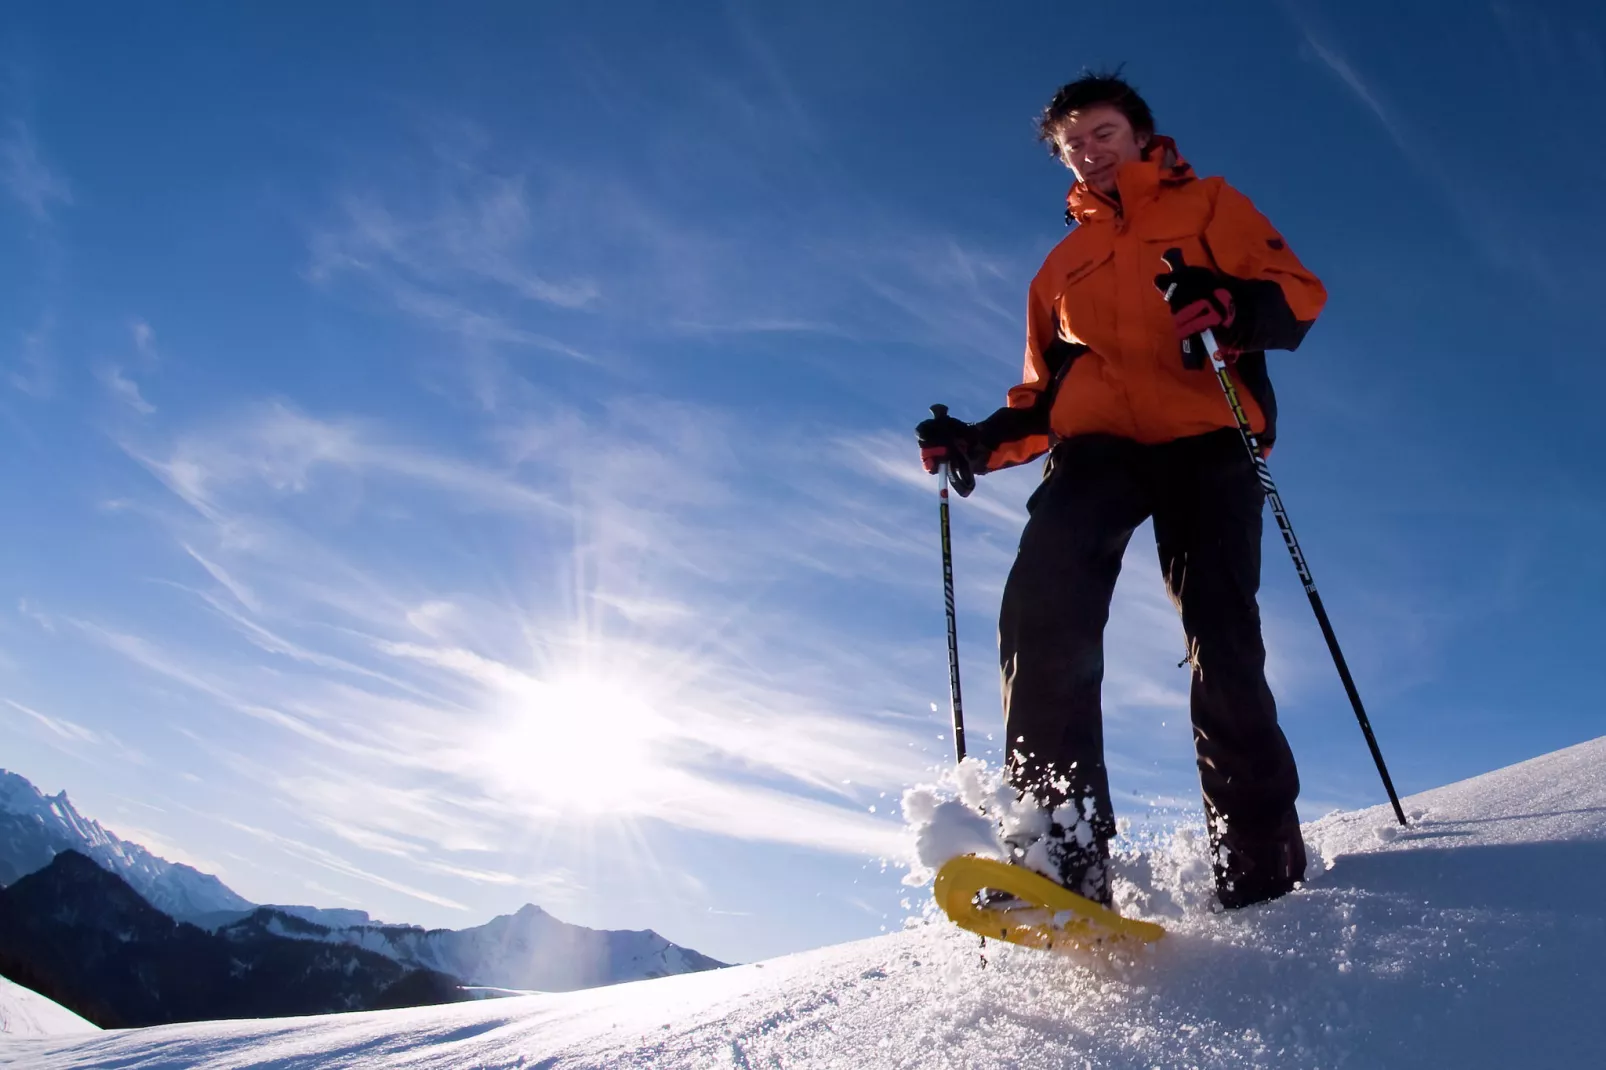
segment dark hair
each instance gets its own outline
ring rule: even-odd
[[[1116,108],[1128,119],[1136,136],[1140,138],[1154,135],[1155,125],[1151,110],[1137,90],[1122,78],[1119,67],[1113,71],[1090,71],[1059,89],[1038,119],[1038,139],[1046,143],[1054,154],[1059,155],[1058,130],[1068,117],[1092,107],[1106,105]]]

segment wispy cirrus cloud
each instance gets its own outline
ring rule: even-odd
[[[0,183],[10,195],[37,223],[49,223],[54,207],[73,204],[72,188],[67,179],[44,158],[30,124],[21,117],[13,116],[4,123],[4,133],[0,135]]]
[[[65,717],[45,713],[29,705],[7,698],[0,701],[10,712],[13,720],[19,720],[37,738],[53,749],[91,763],[114,762],[144,765],[148,759],[139,749],[128,745],[115,734],[103,729],[94,729]]]
[[[1452,113],[1421,91],[1420,84],[1388,75],[1414,60],[1412,51],[1382,51],[1370,56],[1370,70],[1342,47],[1340,33],[1314,4],[1285,0],[1283,6],[1300,33],[1306,53],[1324,66],[1376,121],[1411,169],[1435,189],[1456,218],[1466,241],[1494,267],[1517,272],[1552,294],[1575,299],[1593,288],[1568,261],[1578,228],[1569,216],[1556,230],[1510,208],[1527,201],[1529,169],[1577,165],[1565,138],[1536,143],[1524,151],[1521,167],[1474,148],[1483,130],[1522,124],[1531,113],[1552,114],[1560,101],[1581,116],[1606,108],[1606,80],[1600,75],[1602,48],[1594,26],[1564,16],[1497,3],[1470,10],[1451,38],[1439,46],[1469,57],[1483,53],[1498,55],[1509,64],[1497,82],[1486,78],[1487,65],[1477,66],[1469,85],[1488,94],[1479,100],[1463,95]],[[1454,122],[1468,115],[1479,115],[1483,128],[1455,130]]]
[[[49,306],[41,312],[36,325],[22,334],[13,359],[6,371],[6,379],[13,388],[24,395],[37,399],[47,398],[53,394],[57,377],[54,342],[55,328],[55,314]]]
[[[148,364],[155,364],[159,358],[155,342],[155,331],[148,322],[142,319],[136,319],[129,324],[130,335],[136,350],[142,360]]]
[[[392,270],[419,285],[435,288],[450,287],[466,278],[495,284],[516,297],[568,309],[585,308],[599,297],[597,285],[584,277],[556,281],[547,277],[531,262],[539,255],[525,176],[485,174],[463,159],[451,163],[460,173],[458,186],[433,196],[401,217],[388,208],[377,195],[349,196],[342,201],[339,224],[313,233],[309,276],[321,283],[344,271],[369,272]]]
[[[252,611],[260,612],[261,606],[258,600],[248,587],[237,581],[225,570],[188,545],[184,545],[183,549],[237,602]]]
[[[229,825],[236,830],[268,844],[290,855],[330,871],[396,892],[407,897],[456,911],[468,910],[465,905],[454,900],[365,869],[352,864],[346,856],[260,827],[230,820]]]
[[[552,509],[553,499],[512,475],[385,440],[375,427],[356,419],[324,420],[311,417],[284,402],[259,406],[229,427],[208,429],[179,439],[163,457],[130,452],[177,495],[203,515],[216,512],[220,498],[239,491],[243,486],[285,495],[304,492],[321,477],[354,474],[372,478],[389,476],[446,492],[482,507],[517,511]]]
[[[29,240],[34,251],[36,280],[27,299],[36,306],[32,327],[22,332],[3,362],[5,379],[14,390],[38,401],[54,396],[58,375],[55,345],[61,282],[67,253],[56,232],[54,214],[57,209],[74,203],[70,182],[44,157],[30,121],[17,114],[0,121],[0,185],[29,221]]]
[[[500,348],[531,349],[589,362],[593,357],[538,327],[540,306],[575,312],[595,306],[600,295],[594,280],[567,275],[529,201],[527,176],[483,173],[470,158],[454,157],[440,168],[447,181],[408,196],[371,190],[343,196],[332,218],[319,225],[310,235],[307,278],[328,289],[353,281],[406,316],[455,337],[483,361]],[[437,142],[437,153],[448,152],[447,142]],[[405,202],[392,208],[390,197]]]
[[[28,718],[35,724],[43,728],[63,743],[98,745],[103,741],[101,734],[64,718],[49,716],[12,699],[4,699],[4,703],[16,712]]]
[[[968,357],[983,352],[1011,376],[1019,366],[1018,289],[1029,274],[1031,253],[986,249],[848,187],[818,146],[787,168],[796,181],[779,182],[776,140],[755,130],[751,139],[681,125],[663,152],[690,161],[693,172],[667,181],[652,168],[621,169],[613,163],[554,162],[515,143],[501,143],[470,124],[436,122],[425,129],[422,147],[406,165],[387,169],[385,180],[358,181],[310,231],[306,276],[334,296],[367,295],[410,320],[430,324],[461,344],[450,359],[467,373],[473,395],[486,409],[509,403],[509,387],[527,373],[507,364],[522,354],[542,352],[598,365],[599,373],[628,380],[646,369],[662,374],[664,347],[685,343],[739,346],[743,337],[782,340],[808,335],[834,346],[924,345]],[[734,100],[784,92],[760,42],[747,42],[755,60],[750,80],[727,85],[728,75],[700,78],[711,102]],[[708,181],[752,185],[714,214],[688,196],[701,170],[717,166]],[[642,155],[660,154],[647,130]]]
[[[124,373],[123,369],[114,364],[106,364],[97,369],[96,376],[108,392],[120,402],[141,416],[150,416],[156,412],[156,408],[144,398],[138,385]]]
[[[155,414],[157,407],[146,399],[139,383],[122,361],[103,361],[95,369],[95,377],[112,398],[141,417],[148,417]],[[154,371],[161,361],[152,326],[144,319],[135,319],[128,324],[129,339],[133,346],[132,361],[136,370],[148,373]]]
[[[1444,161],[1443,152],[1404,112],[1375,80],[1365,77],[1336,42],[1336,37],[1307,6],[1289,1],[1284,6],[1301,32],[1306,48],[1376,120],[1401,155],[1416,172],[1435,186],[1457,215],[1467,236],[1472,242],[1499,259],[1499,250],[1490,244],[1478,195],[1473,188],[1456,179]]]

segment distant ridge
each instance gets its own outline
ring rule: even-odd
[[[514,914],[500,916],[481,926],[459,930],[380,925],[331,927],[265,907],[219,931],[224,932],[254,931],[295,939],[344,944],[376,952],[403,964],[453,974],[473,985],[517,990],[565,991],[723,968],[728,964],[672,943],[653,931],[596,930],[566,923],[530,903]]]

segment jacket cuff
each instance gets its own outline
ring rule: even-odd
[[[1241,352],[1262,351],[1270,349],[1296,350],[1314,321],[1295,319],[1282,287],[1274,281],[1261,279],[1243,279],[1230,276],[1221,276],[1233,298],[1236,311],[1233,323],[1216,331],[1219,340],[1230,348]]]

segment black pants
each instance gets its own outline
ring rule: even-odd
[[[1028,504],[1030,515],[1002,598],[1000,648],[1010,776],[1015,786],[1053,807],[1071,798],[1089,810],[1096,836],[1114,836],[1114,820],[1104,759],[1100,692],[1104,666],[1103,633],[1123,555],[1134,529],[1152,515],[1162,573],[1181,614],[1193,667],[1190,704],[1201,784],[1212,828],[1221,822],[1254,841],[1285,836],[1300,786],[1293,756],[1277,721],[1275,703],[1266,681],[1258,604],[1264,494],[1237,431],[1230,429],[1150,447],[1112,436],[1080,436],[1056,445],[1050,474]]]

